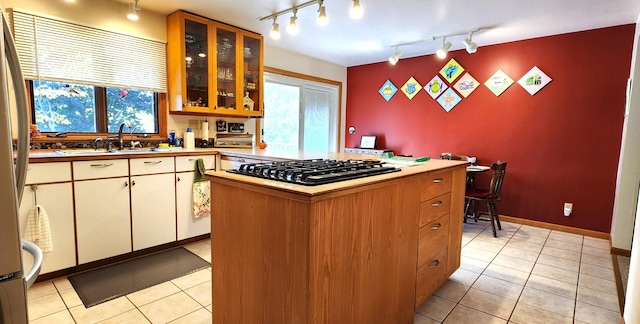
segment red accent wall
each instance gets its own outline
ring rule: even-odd
[[[358,147],[360,135],[378,135],[378,148],[387,148],[398,154],[438,158],[441,152],[477,156],[479,164],[488,165],[497,160],[509,162],[498,210],[500,214],[603,232],[610,232],[623,123],[626,85],[629,75],[635,25],[626,25],[481,47],[471,56],[463,50],[450,52],[447,59],[442,60],[433,55],[403,59],[394,67],[386,62],[347,68],[346,128],[356,126],[355,135],[346,135],[345,147]],[[412,76],[422,85],[427,84],[450,59],[454,58],[482,85],[448,113],[422,89],[411,101],[399,91],[388,102],[377,92],[388,78],[399,88]],[[554,80],[533,97],[516,82],[535,65]],[[500,68],[514,80],[514,84],[498,97],[482,84]],[[573,214],[569,217],[563,217],[563,202],[574,202]],[[488,186],[489,173],[478,176],[477,186]]]

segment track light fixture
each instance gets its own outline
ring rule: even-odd
[[[473,31],[470,32],[469,33],[469,37],[464,40],[463,41],[464,46],[465,44],[466,51],[470,54],[476,53],[478,45],[474,42],[472,41],[472,37]]]
[[[396,46],[395,49],[395,53],[389,58],[389,62],[391,65],[395,65],[397,64],[399,60],[402,55],[402,52],[397,50],[399,46]]]
[[[280,38],[279,26],[278,23],[275,21],[277,20],[277,16],[274,16],[273,19],[273,23],[272,25],[273,27],[270,33],[270,37],[275,40],[281,39]]]
[[[297,10],[295,7],[293,11],[293,15],[290,19],[290,23],[287,27],[288,34],[295,35],[299,32],[299,28],[296,21],[297,21]]]
[[[446,58],[448,51],[452,44],[451,43],[446,41],[446,37],[444,37],[443,40],[443,44],[441,48],[436,51],[436,55],[440,58]]]
[[[326,26],[328,23],[328,18],[326,14],[326,10],[323,4],[323,0],[318,0],[319,7],[318,12],[319,14],[317,19],[317,23],[321,26]]]
[[[138,6],[138,1],[140,0],[134,0],[133,2],[129,4],[129,10],[127,16],[128,19],[133,21],[137,21],[139,18],[138,14],[137,13],[140,9]]]
[[[310,0],[308,1],[291,7],[260,18],[258,19],[261,21],[272,19],[274,20],[273,28],[271,32],[271,36],[273,39],[279,39],[279,35],[277,38],[273,37],[274,30],[277,30],[277,26],[276,21],[277,17],[289,13],[293,13],[288,26],[287,27],[287,31],[292,34],[295,35],[299,29],[297,22],[297,10],[314,5],[318,5],[317,13],[318,11],[317,21],[318,25],[324,26],[328,24],[328,18],[324,4],[324,0]],[[355,19],[362,17],[363,11],[358,0],[353,0],[353,5],[350,11],[350,15]]]
[[[362,7],[360,5],[359,0],[353,0],[353,5],[350,10],[350,17],[353,19],[360,19],[363,15],[364,12]]]

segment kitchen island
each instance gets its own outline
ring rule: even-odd
[[[212,193],[212,271],[213,323],[413,323],[414,310],[459,267],[460,261],[463,205],[467,162],[432,160],[416,166],[405,167],[398,172],[310,187],[224,172],[208,172]]]

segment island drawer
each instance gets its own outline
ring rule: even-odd
[[[180,172],[195,171],[195,164],[198,159],[203,159],[205,170],[215,170],[215,155],[203,155],[201,156],[177,156],[175,161],[176,165],[176,172]]]
[[[425,201],[451,191],[452,185],[452,172],[448,170],[444,171],[429,173],[424,176],[421,181],[421,201]]]
[[[149,158],[139,158],[130,160],[130,175],[139,175],[150,174],[165,173],[174,172],[175,168],[174,161],[173,157],[153,157]]]
[[[109,178],[127,176],[129,175],[128,164],[128,159],[115,159],[111,160],[73,161],[73,170],[74,180],[96,179],[101,178]]]
[[[445,215],[449,214],[451,205],[451,193],[447,193],[421,203],[420,208],[420,218],[419,227],[423,227],[428,223],[432,221]]]
[[[418,268],[419,268],[428,263],[431,258],[432,258],[448,245],[449,223],[449,217],[447,215],[429,223],[419,230],[418,249]]]
[[[416,281],[416,293],[415,308],[419,307],[439,286],[447,280],[447,262],[448,252],[447,247],[443,250],[431,258],[429,258],[427,263],[418,269]]]
[[[26,175],[26,184],[47,183],[71,181],[71,167],[70,162],[53,162],[49,163],[29,163]]]

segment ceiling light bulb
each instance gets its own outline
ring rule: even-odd
[[[444,43],[446,39],[443,39],[443,46],[439,49],[437,50],[436,55],[440,58],[446,58],[448,51],[451,46],[451,43],[449,42]]]
[[[389,59],[389,63],[392,65],[396,65],[398,62],[403,53],[401,51],[399,52],[397,47],[396,46],[395,54],[390,57]]]
[[[359,1],[360,0],[354,0],[354,3],[350,10],[350,17],[353,19],[358,19],[362,17],[364,12],[363,13],[363,8],[360,6]]]
[[[129,4],[129,11],[127,15],[128,20],[137,21],[139,18],[136,11],[137,11],[137,1],[134,2]]]
[[[198,55],[198,56],[203,58],[206,57],[206,53],[205,53],[201,51]]]
[[[270,37],[275,40],[281,39],[280,38],[279,26],[275,21],[275,17],[274,19],[273,28],[270,33]]]
[[[299,27],[296,22],[297,18],[296,11],[298,10],[294,10],[294,14],[290,19],[290,23],[287,27],[287,32],[292,35],[296,35],[299,31]]]
[[[324,6],[321,4],[318,11],[319,13],[317,20],[317,23],[321,26],[326,26],[328,23],[328,18],[326,14],[326,10]]]
[[[472,40],[472,32],[469,33],[469,38],[465,39],[463,42],[466,48],[466,51],[470,54],[476,53],[478,45],[474,42]]]

